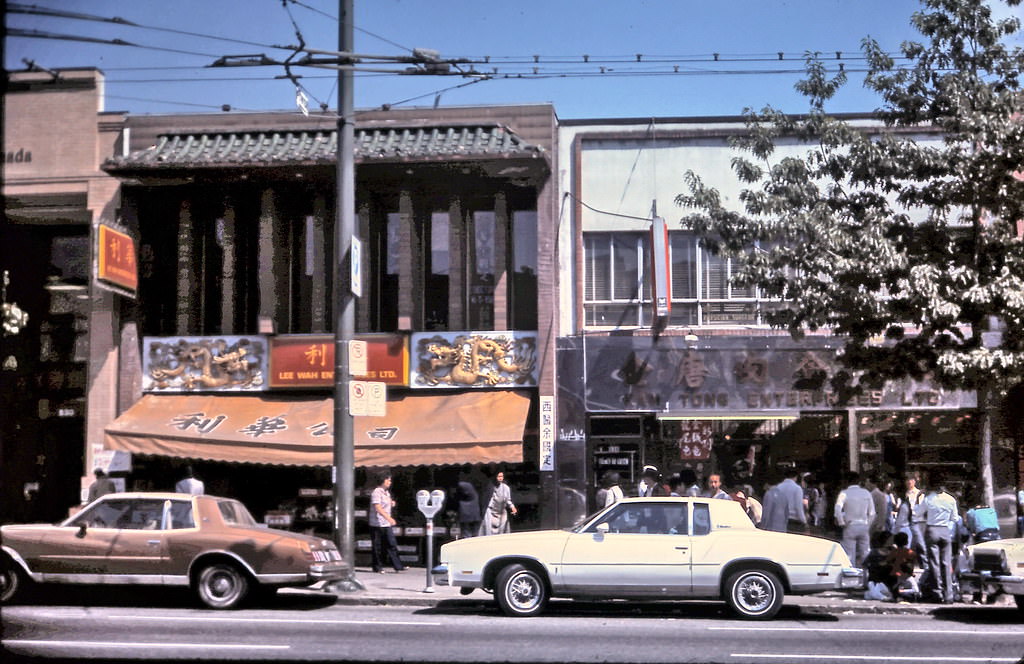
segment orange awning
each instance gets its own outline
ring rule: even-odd
[[[305,466],[330,466],[333,462],[333,398],[298,398],[239,395],[147,395],[105,428],[105,448],[141,454],[235,462]],[[382,417],[355,417],[353,433],[355,466],[396,466],[512,462],[522,462],[522,438],[530,401],[529,395],[512,391],[480,391],[451,394],[414,394],[387,401],[387,414]]]

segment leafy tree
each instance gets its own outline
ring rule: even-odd
[[[882,98],[873,131],[828,115],[825,104],[846,81],[845,73],[830,74],[816,53],[806,56],[806,78],[796,85],[810,103],[808,113],[794,118],[768,106],[759,112],[745,111],[748,132],[734,143],[745,155],[732,161],[735,174],[745,186],[739,210],[726,208],[717,191],[705,185],[693,171],[685,175],[689,193],[677,196],[676,203],[691,209],[682,222],[707,240],[712,250],[736,256],[741,264],[735,281],[781,299],[768,314],[769,322],[799,338],[808,330],[830,329],[845,339],[841,359],[845,369],[833,382],[852,391],[902,377],[929,378],[946,387],[977,391],[979,401],[981,486],[988,501],[992,500],[990,409],[995,397],[1024,377],[1024,173],[1024,122],[1020,84],[1024,52],[1008,45],[1021,28],[1019,19],[996,20],[983,0],[922,0],[911,22],[925,39],[901,44],[902,58],[892,58],[870,37],[861,43],[869,69],[864,84]],[[777,143],[783,138],[806,144],[805,157],[775,157]]]

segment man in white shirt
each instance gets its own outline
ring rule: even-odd
[[[870,493],[860,485],[860,475],[855,472],[849,472],[850,484],[837,498],[834,510],[836,524],[843,528],[842,547],[856,567],[861,567],[870,547],[869,538],[870,526],[875,516],[874,503]]]
[[[941,478],[933,478],[934,485],[938,488],[933,490],[924,498],[926,525],[925,535],[928,548],[929,565],[932,570],[935,592],[939,601],[946,604],[954,602],[952,583],[952,541],[956,526],[960,518],[956,499],[944,489]]]
[[[176,493],[184,493],[192,495],[202,495],[204,492],[204,483],[194,477],[194,473],[191,466],[187,466],[185,470],[185,477],[174,485]]]

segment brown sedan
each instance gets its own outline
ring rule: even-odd
[[[328,540],[259,526],[242,503],[232,499],[172,493],[125,493],[105,495],[59,525],[7,525],[0,529],[2,548],[0,567],[0,603],[9,603],[29,581],[40,583],[166,585],[191,586],[205,605],[212,608],[236,608],[249,593],[270,594],[282,587],[309,585],[318,581],[343,578],[345,568],[335,544]]]

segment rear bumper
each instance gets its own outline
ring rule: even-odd
[[[864,588],[866,579],[866,573],[864,569],[858,568],[843,568],[840,572],[836,579],[835,584],[835,589],[859,589]]]
[[[310,566],[309,571],[309,576],[312,582],[327,580],[336,580],[345,578],[348,570],[347,566],[342,562],[328,562],[324,563],[317,563]]]

